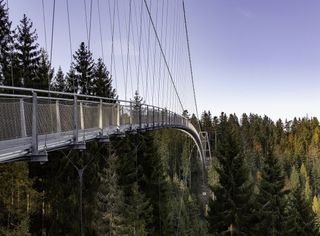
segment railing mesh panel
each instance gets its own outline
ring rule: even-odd
[[[17,138],[21,137],[21,121],[20,104],[20,100],[18,99],[0,99],[0,140],[4,140]]]
[[[83,109],[84,124],[84,128],[86,129],[93,128],[98,128],[99,126],[99,104],[92,104],[86,103],[82,105]]]

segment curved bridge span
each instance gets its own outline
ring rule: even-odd
[[[20,160],[41,161],[39,162],[47,161],[47,153],[51,151],[70,148],[77,149],[85,149],[85,143],[96,140],[103,142],[108,141],[111,137],[122,136],[139,131],[147,131],[165,128],[174,128],[185,132],[193,139],[200,155],[202,161],[204,161],[204,152],[201,138],[198,132],[187,118],[166,109],[150,105],[143,104],[139,101],[127,101],[94,96],[75,94],[33,89],[29,89],[14,87],[0,86],[0,163]]]

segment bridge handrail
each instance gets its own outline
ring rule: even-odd
[[[122,128],[126,130],[166,127],[184,127],[197,136],[197,132],[191,124],[188,118],[167,109],[134,101],[128,101],[96,96],[25,88],[5,86],[0,86],[0,163],[3,153],[3,149],[16,148],[18,144],[23,147],[26,147],[32,155],[37,155],[48,147],[47,141],[50,137],[70,140],[72,138],[74,145],[80,141],[85,142],[88,136],[95,138],[99,135],[110,135],[107,131],[118,132]],[[11,95],[10,91],[19,91]],[[42,95],[46,94],[49,96],[38,96],[38,93]]]

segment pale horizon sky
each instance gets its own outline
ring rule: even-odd
[[[320,34],[320,1],[316,0],[303,1],[299,0],[270,0],[266,1],[246,0],[186,0],[187,16],[197,98],[200,113],[204,110],[210,110],[214,116],[218,116],[222,111],[228,114],[235,113],[240,117],[244,113],[256,113],[260,115],[266,115],[275,120],[279,118],[289,120],[295,117],[320,117],[318,89],[320,88]],[[56,23],[53,60],[54,67],[61,65],[65,72],[69,68],[70,60],[69,42],[67,32],[65,1],[56,0]],[[33,21],[39,36],[39,44],[44,48],[44,36],[41,0],[9,0],[10,16],[14,28],[24,12]],[[73,41],[73,50],[77,48],[79,41],[86,41],[85,27],[83,15],[83,1],[69,0],[70,5]],[[50,41],[52,0],[45,0],[48,46]],[[100,41],[93,41],[92,49],[95,56],[99,56]],[[108,0],[100,0],[102,15],[107,13],[106,5]],[[98,37],[97,23],[93,24],[93,34]],[[179,6],[180,0],[174,1],[170,0],[173,8]],[[127,5],[129,0],[119,0],[120,4]],[[181,17],[181,9],[172,9]],[[93,22],[97,22],[97,13],[93,14]],[[104,35],[110,35],[110,31],[105,30]],[[106,39],[105,44],[109,46],[110,42]],[[186,62],[182,68],[188,69]],[[169,18],[168,26],[173,27],[171,23]],[[107,46],[104,54],[108,54]],[[140,0],[134,0],[137,5]],[[188,103],[193,103],[189,98]]]

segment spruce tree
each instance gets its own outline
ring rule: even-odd
[[[79,88],[79,79],[73,66],[74,65],[71,65],[69,71],[67,72],[65,80],[66,80],[66,92],[73,93],[78,93],[80,91]]]
[[[256,200],[257,206],[255,214],[257,217],[257,226],[256,230],[258,235],[283,235],[285,232],[286,221],[285,216],[286,201],[287,191],[284,190],[285,182],[281,167],[277,160],[274,156],[269,150],[268,155],[265,159],[263,167],[261,173],[261,181],[259,185],[259,193]]]
[[[15,37],[15,53],[17,64],[15,70],[19,77],[14,81],[15,86],[21,86],[32,88],[34,85],[34,81],[37,77],[36,73],[39,66],[40,56],[40,52],[38,43],[36,42],[38,37],[36,32],[33,28],[33,24],[29,18],[24,14],[22,19],[17,27]]]
[[[0,82],[6,85],[12,85],[11,70],[12,60],[11,62],[12,49],[12,45],[13,41],[11,29],[11,22],[9,21],[8,10],[4,0],[0,0]]]
[[[52,89],[56,91],[63,92],[67,91],[66,90],[66,82],[64,74],[60,66],[59,68],[56,75],[55,74],[54,80],[52,84]]]
[[[103,169],[100,175],[100,185],[98,189],[97,198],[96,196],[97,202],[98,210],[97,214],[96,227],[98,235],[119,235],[129,231],[125,224],[123,215],[124,207],[124,197],[122,192],[118,183],[117,164],[117,157],[113,155],[108,160],[108,166]]]
[[[303,191],[300,184],[293,191],[289,199],[287,214],[287,218],[286,223],[287,223],[286,232],[284,232],[284,235],[297,236],[303,235],[308,236],[314,236],[319,234],[316,230],[316,214],[312,211],[311,202],[305,199]]]
[[[239,130],[239,125],[235,116],[230,116],[229,121],[223,113],[220,119],[219,134],[220,134],[218,148],[218,154],[219,166],[216,168],[219,175],[219,185],[212,189],[214,193],[214,198],[210,198],[209,203],[208,221],[209,227],[209,232],[213,234],[238,235],[250,234],[250,222],[251,198],[253,190],[252,185],[248,181],[248,172],[245,166],[241,146],[241,142]]]
[[[76,93],[85,94],[87,95],[92,94],[92,89],[94,74],[94,61],[92,57],[92,54],[83,41],[80,45],[79,49],[77,50],[73,56],[74,60],[73,65],[74,70],[75,68],[75,74],[77,82],[78,83],[74,83],[79,86],[77,87],[76,88]]]
[[[47,52],[43,49],[41,49],[40,54],[39,64],[36,72],[36,76],[33,80],[33,88],[39,89],[48,90],[51,85],[53,76],[53,70],[51,67],[48,57]],[[50,82],[50,86],[49,84]]]
[[[111,76],[109,70],[108,72],[104,63],[100,57],[97,62],[94,69],[93,90],[93,95],[98,96],[110,98],[114,98],[115,96],[115,91],[112,87],[112,81]]]

